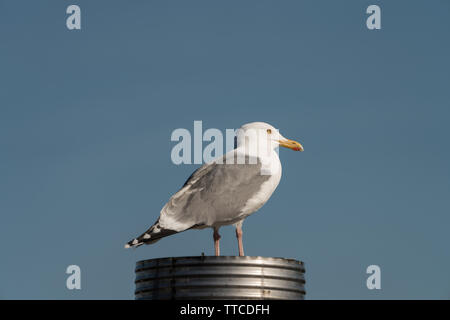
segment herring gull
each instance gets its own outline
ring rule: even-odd
[[[219,238],[219,227],[226,225],[235,225],[238,243],[239,255],[244,256],[242,240],[242,226],[244,219],[262,207],[268,200],[278,185],[281,177],[282,166],[276,151],[279,146],[286,147],[296,151],[303,151],[302,145],[296,141],[287,139],[280,134],[273,126],[263,122],[252,122],[244,125],[238,130],[235,149],[209,163],[204,164],[191,175],[180,190],[174,194],[162,209],[156,222],[145,232],[138,237],[128,242],[125,247],[137,247],[143,244],[152,244],[164,237],[191,229],[212,228],[216,256],[220,256]]]

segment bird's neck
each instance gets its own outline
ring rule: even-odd
[[[256,148],[245,148],[245,146],[240,146],[235,150],[240,153],[252,157],[256,157],[261,164],[261,170],[262,174],[273,175],[278,174],[281,169],[281,165],[278,154],[274,149],[270,148],[269,150],[265,150],[261,151]]]

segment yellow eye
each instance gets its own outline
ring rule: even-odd
[[[270,134],[272,133],[272,130],[271,129],[267,129],[267,133]]]

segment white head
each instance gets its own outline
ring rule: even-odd
[[[281,135],[277,129],[268,123],[260,122],[251,122],[243,125],[237,132],[237,147],[243,147],[258,150],[266,150],[270,151],[280,146],[288,148],[297,151],[304,151],[303,146],[299,143],[293,140],[288,139]]]

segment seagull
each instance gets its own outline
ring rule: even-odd
[[[242,240],[242,225],[246,217],[260,209],[269,199],[279,184],[281,177],[282,167],[277,151],[279,146],[284,147],[297,151],[304,151],[303,147],[299,142],[285,138],[272,125],[262,122],[253,122],[244,125],[238,130],[235,140],[235,149],[212,161],[203,165],[190,176],[180,190],[173,195],[162,209],[156,222],[146,231],[126,244],[124,248],[137,247],[144,244],[152,244],[167,236],[191,229],[213,228],[215,256],[220,256],[219,233],[220,227],[234,224],[238,243],[239,256],[244,256],[244,250]]]

